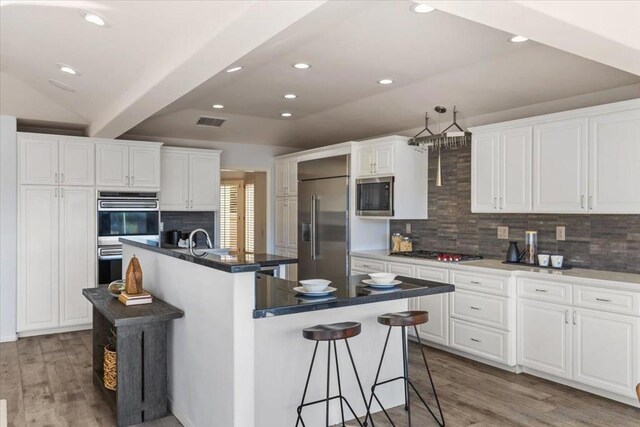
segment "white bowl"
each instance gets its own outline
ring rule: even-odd
[[[395,278],[397,275],[390,273],[373,273],[369,274],[369,276],[375,283],[379,285],[383,285],[391,283]]]
[[[299,282],[307,292],[320,292],[325,290],[331,283],[331,281],[323,279],[310,279],[304,280],[299,281]]]

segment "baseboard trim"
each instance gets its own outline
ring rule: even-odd
[[[49,334],[71,332],[92,329],[92,324],[85,324],[81,325],[76,325],[63,327],[43,329],[39,330],[34,330],[18,332],[17,335],[18,338],[29,337]]]
[[[9,335],[0,337],[0,343],[8,342],[12,342],[17,341],[18,337],[17,333],[12,335]]]
[[[168,396],[168,406],[171,413],[181,422],[183,426],[188,427],[196,427],[196,425],[184,414],[174,406],[172,399]]]

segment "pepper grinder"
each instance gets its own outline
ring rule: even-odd
[[[525,231],[525,247],[524,262],[528,264],[536,264],[538,251],[538,231]]]

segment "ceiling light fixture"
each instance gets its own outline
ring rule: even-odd
[[[221,104],[214,104],[213,103],[212,108],[217,109],[222,109],[225,107]]]
[[[411,6],[411,10],[416,13],[422,14],[431,12],[435,10],[436,9],[428,5],[420,3],[415,3],[415,4]]]
[[[292,117],[292,113],[287,112],[283,112],[282,114],[281,112],[281,116],[284,117]]]
[[[106,27],[107,25],[107,21],[101,16],[94,12],[88,11],[83,11],[83,16],[86,21],[95,25],[102,27]]]
[[[63,82],[57,80],[51,79],[50,78],[47,82],[55,87],[68,92],[75,92],[75,89],[71,86]]]
[[[513,37],[508,41],[515,43],[519,43],[524,42],[528,40],[529,39],[523,36],[517,35]]]
[[[243,69],[243,66],[235,66],[237,67],[233,67],[226,70],[227,73],[232,73],[240,70]]]
[[[377,82],[382,85],[386,85],[393,84],[394,82],[394,80],[390,79],[382,79]]]
[[[308,69],[312,66],[310,64],[304,63],[297,63],[293,65],[294,68],[299,69]]]
[[[70,66],[65,64],[59,63],[57,66],[61,72],[62,72],[73,75],[79,75],[78,71],[74,69],[74,68]]]
[[[297,95],[293,94],[285,94],[284,97],[286,99],[293,99],[297,98]]]

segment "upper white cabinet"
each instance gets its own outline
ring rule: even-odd
[[[601,213],[640,214],[640,189],[637,184],[640,180],[640,100],[633,100],[618,103],[474,128],[472,148],[472,212],[484,212]]]
[[[357,177],[362,177],[382,175],[394,175],[394,144],[386,142],[370,142],[366,141],[360,143],[356,150]]]
[[[594,213],[640,213],[640,146],[640,108],[637,109],[594,116],[589,118],[589,173],[589,212]]]
[[[73,185],[90,186],[94,185],[94,145],[91,140],[84,138],[61,137],[56,135],[32,134],[20,133],[18,138],[20,146],[19,150],[20,154],[19,166],[20,184],[35,185]]]
[[[96,186],[101,187],[124,187],[136,189],[160,189],[160,151],[161,143],[152,143],[109,141],[109,142],[96,142]]]
[[[564,212],[568,213],[585,212],[587,208],[587,181],[588,177],[587,162],[587,118],[578,118],[540,124],[533,127],[533,210],[537,212],[546,212],[553,213]]]
[[[162,174],[160,200],[161,210],[170,211],[215,211],[219,210],[220,196],[220,150],[209,150],[174,148],[162,148],[161,160],[162,164]]]
[[[292,196],[297,195],[297,168],[298,158],[288,158],[276,161],[275,165],[276,187],[276,196]]]
[[[297,225],[298,205],[296,197],[276,198],[276,212],[275,243],[276,247],[285,248],[297,248]]]
[[[472,212],[525,212],[531,210],[531,126],[512,128],[496,132],[474,134],[472,142]]]

